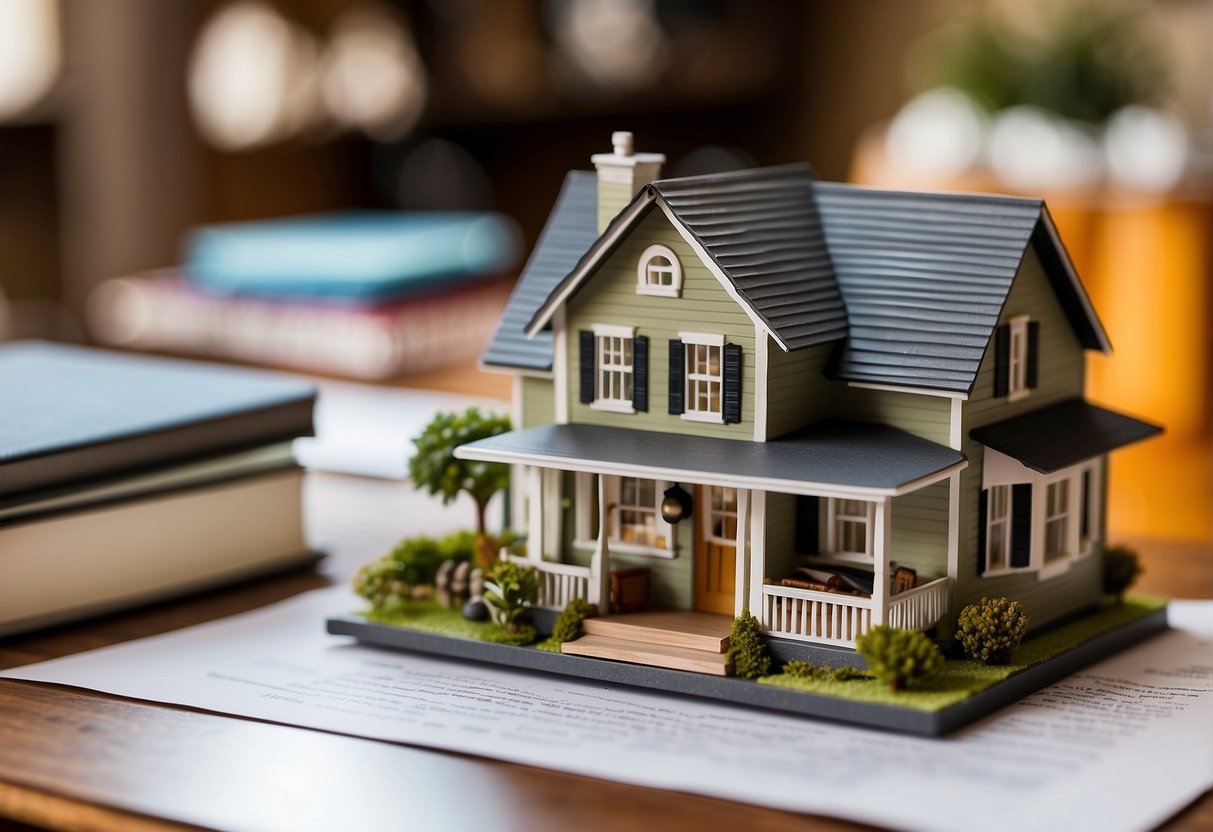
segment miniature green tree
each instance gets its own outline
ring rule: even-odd
[[[727,658],[732,662],[735,675],[742,678],[756,678],[768,674],[771,660],[767,652],[765,640],[761,634],[759,622],[747,609],[742,611],[741,615],[734,619],[730,631]]]
[[[509,484],[509,469],[505,464],[456,459],[454,449],[463,444],[507,432],[510,428],[508,416],[483,413],[475,406],[461,413],[439,412],[414,441],[416,452],[408,464],[409,477],[418,488],[442,497],[443,503],[448,504],[461,492],[467,492],[476,505],[476,532],[483,539],[486,533],[485,512],[489,500]]]
[[[529,612],[529,606],[538,599],[538,576],[535,568],[522,566],[507,560],[502,560],[494,563],[485,576],[485,588],[484,599],[493,620],[509,634],[519,633]]]
[[[537,646],[541,649],[551,652],[559,652],[561,644],[575,640],[582,635],[582,623],[591,611],[590,605],[585,599],[577,598],[567,604],[555,621],[550,637]]]
[[[983,598],[976,604],[969,605],[962,609],[958,618],[956,635],[966,655],[973,659],[987,664],[1004,665],[1010,662],[1013,652],[1027,631],[1028,619],[1018,601],[1013,602],[1005,598]]]
[[[1118,605],[1123,603],[1125,593],[1143,571],[1137,553],[1127,546],[1119,545],[1108,548],[1104,553],[1103,568],[1103,588],[1105,593],[1113,596]]]
[[[888,684],[892,690],[897,691],[932,675],[942,668],[945,660],[937,645],[922,632],[878,625],[856,639],[856,651],[867,660],[869,672],[879,680]]]

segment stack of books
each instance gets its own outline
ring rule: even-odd
[[[296,218],[212,226],[194,231],[187,243],[182,267],[112,280],[99,286],[88,307],[90,330],[104,343],[130,348],[207,356],[367,380],[379,380],[474,360],[482,351],[509,296],[513,280],[502,275],[516,265],[520,249],[517,228],[505,216],[489,213],[453,212],[436,213],[346,212]]]
[[[38,342],[0,344],[0,390],[6,391],[0,411],[0,635],[106,612],[207,588],[315,559],[305,543],[301,513],[302,473],[290,454],[291,439],[311,433],[315,394],[310,385],[257,371]]]

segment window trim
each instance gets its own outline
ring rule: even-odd
[[[1103,454],[1084,460],[1047,476],[1031,470],[1012,458],[986,448],[984,453],[982,489],[987,491],[986,550],[981,553],[987,565],[981,577],[993,577],[1034,571],[1039,579],[1044,580],[1068,571],[1075,563],[1092,555],[1102,540],[1102,515],[1104,508],[1099,498],[1102,493]],[[1024,566],[1011,566],[1009,550],[1006,568],[989,568],[989,550],[991,539],[991,506],[993,489],[999,486],[1011,487],[1022,484],[1032,485],[1030,562]],[[1068,482],[1068,492],[1065,535],[1065,553],[1046,561],[1048,489],[1063,481]],[[1088,536],[1084,538],[1081,533],[1081,514],[1084,500],[1089,500],[1090,510]],[[1007,510],[1014,516],[1013,488]],[[1083,473],[1089,473],[1088,489],[1083,489]]]
[[[604,372],[620,373],[620,386],[622,390],[624,378],[629,378],[634,386],[635,360],[635,327],[612,324],[595,323],[591,327],[594,337],[594,398],[589,405],[591,409],[608,412],[632,414],[636,412],[634,405],[634,390],[625,398],[607,398],[602,395],[602,382]],[[604,345],[609,338],[619,338],[631,343],[631,360],[628,364],[621,363],[608,369],[604,369]],[[621,344],[621,354],[626,346]]]
[[[825,527],[826,533],[825,550],[819,554],[830,559],[866,564],[873,564],[875,559],[874,546],[875,512],[876,502],[862,499],[829,497],[825,501]],[[865,552],[840,551],[839,526],[841,522],[864,524],[865,544]],[[863,503],[865,511],[863,515],[847,514],[839,512],[840,505],[842,501]]]
[[[1016,573],[1031,569],[1030,565],[1020,567],[1012,566],[1011,558],[1013,505],[1013,483],[1003,483],[992,485],[987,489],[986,548],[984,555],[986,565],[982,575],[995,575]],[[991,566],[991,555],[992,545],[996,538],[1002,543],[1003,563],[999,566]],[[996,489],[1005,496],[1005,513],[1000,517],[995,517],[994,507],[996,503],[995,494]],[[996,532],[994,526],[1000,523],[1003,531]]]
[[[1012,402],[1021,400],[1029,396],[1031,389],[1028,385],[1028,370],[1030,345],[1029,332],[1030,315],[1022,314],[1011,318],[1008,323],[1007,372],[1007,401]]]
[[[685,420],[719,424],[724,424],[724,349],[725,341],[723,333],[678,332],[679,338],[686,348],[684,357],[683,376],[684,394],[683,411],[680,417]],[[693,409],[695,398],[692,394],[692,382],[716,383],[720,389],[717,397],[718,409],[714,411],[702,411]],[[719,355],[717,365],[718,371],[715,375],[694,373],[690,370],[696,346],[702,346],[717,349]]]
[[[682,267],[679,259],[670,247],[660,244],[652,244],[644,250],[637,262],[637,281],[636,294],[667,297],[680,297],[683,279]],[[670,262],[671,281],[669,285],[651,282],[650,277],[654,259],[661,257]]]
[[[577,537],[573,542],[574,547],[580,550],[590,551],[596,547],[598,527],[594,510],[595,480],[599,481],[606,490],[606,502],[609,507],[608,545],[612,553],[671,559],[677,557],[676,527],[662,519],[660,510],[665,491],[671,486],[670,482],[639,477],[627,478],[654,482],[654,509],[657,534],[665,539],[664,547],[624,541],[620,539],[621,527],[618,506],[622,490],[622,476],[605,475],[600,478],[589,475],[583,478],[579,475],[576,481],[575,510],[577,520],[576,531]]]

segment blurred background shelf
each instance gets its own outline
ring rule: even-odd
[[[107,279],[177,265],[188,230],[200,225],[354,208],[499,211],[518,223],[524,252],[534,243],[566,170],[582,168],[612,130],[633,130],[640,149],[665,152],[670,176],[808,159],[823,178],[893,186],[963,188],[1046,196],[1118,352],[1089,365],[1094,399],[1168,424],[1167,437],[1117,457],[1111,487],[1113,525],[1123,533],[1213,542],[1213,394],[1210,387],[1212,294],[1209,290],[1213,143],[1213,0],[1148,0],[1043,2],[932,0],[753,4],[739,0],[256,0],[9,0],[0,6],[0,306],[0,338],[38,336],[83,342],[97,337],[84,323],[88,298]],[[1104,135],[1107,101],[1149,104],[1181,125],[1186,154],[1176,182],[1145,190],[1098,176],[1079,183],[1037,164],[1037,182],[1010,181],[990,159],[988,135],[971,159],[956,151],[956,130],[927,135],[935,158],[910,157],[890,135],[922,93],[943,85],[967,91],[981,130],[993,129],[1014,103],[1056,103],[1051,123],[1089,143]],[[508,383],[460,358],[450,369],[393,377],[390,384],[439,387],[496,398],[508,394]],[[1027,61],[1012,75],[1046,80],[1016,100],[989,80],[999,77],[993,58]],[[1053,150],[1017,135],[1022,152],[1041,161]]]

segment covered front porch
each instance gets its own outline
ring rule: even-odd
[[[612,553],[630,545],[612,537],[609,521],[621,479],[638,478],[681,486],[694,496],[694,544],[667,557],[693,558],[694,608],[736,616],[748,607],[770,636],[852,648],[859,636],[878,623],[919,630],[934,626],[947,609],[951,580],[942,574],[912,585],[896,584],[890,562],[893,499],[949,478],[967,463],[960,453],[892,428],[861,423],[830,422],[796,436],[766,443],[708,439],[585,425],[550,425],[498,436],[459,448],[461,457],[521,464],[529,498],[527,563],[540,573],[540,606],[558,610],[576,598],[584,598],[604,614],[611,609]],[[809,580],[788,576],[786,542],[767,535],[769,508],[780,499],[808,497],[820,504],[828,547],[810,560]],[[566,563],[553,536],[560,536],[559,471],[578,472],[578,482],[594,482],[597,501],[597,532],[588,564]],[[841,582],[813,579],[835,567],[845,574],[871,574],[868,589]]]

